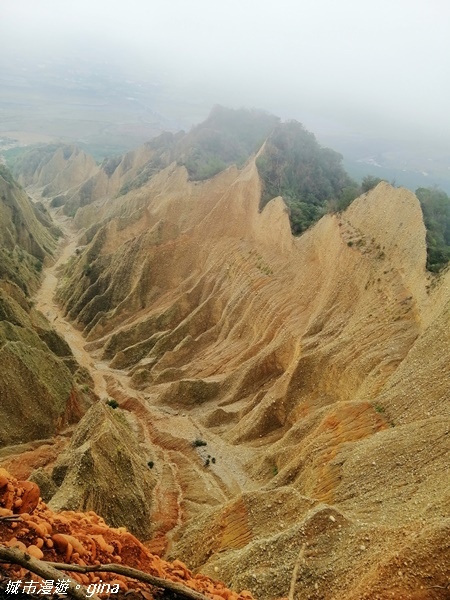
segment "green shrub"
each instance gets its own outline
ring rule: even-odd
[[[206,444],[208,443],[203,440],[198,438],[192,442],[192,446],[195,447],[200,447],[208,445]]]
[[[361,185],[362,192],[365,193],[376,187],[380,182],[384,181],[386,181],[382,179],[371,175],[368,175],[363,178]]]
[[[352,193],[349,189],[356,191],[357,186],[350,178],[342,167],[342,156],[333,150],[320,147],[313,134],[296,121],[290,121],[276,126],[266,143],[263,154],[259,156],[256,163],[263,185],[261,208],[274,197],[282,196],[289,209],[289,217],[293,234],[298,235],[320,219],[328,210],[339,208],[338,199],[342,197],[342,206],[349,204]]]
[[[427,252],[427,269],[431,272],[438,273],[447,265],[450,260],[450,198],[446,193],[437,188],[417,188],[416,195],[420,203],[427,232],[426,234]]]

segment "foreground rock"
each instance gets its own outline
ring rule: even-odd
[[[149,552],[142,544],[123,527],[111,529],[95,512],[81,513],[67,511],[56,513],[49,509],[39,498],[39,488],[34,484],[18,481],[10,476],[4,469],[0,469],[0,543],[7,547],[16,547],[41,560],[84,565],[115,563],[132,567],[162,578],[181,583],[204,594],[214,600],[222,598],[226,600],[252,600],[252,595],[247,592],[238,593],[230,591],[221,583],[202,575],[195,575],[179,560],[170,563]],[[122,593],[134,590],[144,600],[152,600],[158,592],[147,585],[114,573],[93,572],[85,574],[73,573],[70,576],[82,585],[87,586],[101,582],[117,585]],[[24,568],[13,565],[6,565],[8,576],[14,580],[30,581],[29,574]],[[33,575],[34,580],[42,584],[42,578]]]

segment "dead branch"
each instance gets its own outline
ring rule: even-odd
[[[17,564],[47,580],[57,580],[61,578],[61,572],[50,564],[32,557],[27,553],[17,548],[4,547],[0,545],[0,559],[9,563]],[[68,584],[68,593],[77,600],[86,600],[90,598],[95,600],[99,600],[98,596],[94,594],[87,596],[87,590],[76,581],[67,576]]]
[[[17,564],[46,579],[57,579],[61,577],[61,571],[77,572],[81,573],[98,572],[108,572],[121,575],[147,583],[159,588],[169,590],[185,598],[192,600],[209,600],[206,596],[181,584],[172,581],[157,577],[136,569],[118,564],[91,565],[83,566],[74,564],[56,563],[42,561],[34,558],[17,548],[12,548],[0,546],[0,559],[7,562]],[[68,593],[78,600],[85,600],[87,597],[85,588],[74,580],[70,578]],[[97,595],[92,595],[88,598],[98,600]]]
[[[306,547],[306,544],[304,543],[301,548],[296,561],[292,575],[290,587],[288,596],[288,600],[294,600],[295,585],[296,583],[299,568],[300,564],[303,559]]]
[[[46,563],[55,569],[83,573],[94,572],[108,572],[132,578],[152,585],[159,588],[169,590],[185,598],[193,600],[209,600],[206,596],[181,584],[169,580],[154,576],[139,570],[114,563],[99,565],[88,565],[84,566],[80,565],[59,563],[50,563]]]

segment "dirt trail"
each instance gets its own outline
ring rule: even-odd
[[[58,283],[58,271],[62,265],[66,263],[75,252],[78,242],[78,235],[69,229],[68,219],[56,219],[59,226],[64,232],[64,236],[60,242],[59,255],[55,263],[51,266],[45,269],[42,284],[35,297],[35,307],[46,316],[54,328],[68,343],[79,364],[89,370],[94,381],[96,393],[101,397],[105,396],[107,392],[107,386],[105,378],[105,373],[99,370],[95,361],[85,349],[85,342],[82,333],[65,320],[60,309],[55,301],[55,294]]]
[[[79,238],[81,234],[72,230],[69,218],[58,216],[56,212],[52,214],[54,220],[65,235],[60,241],[56,260],[54,264],[44,269],[42,283],[34,299],[36,308],[44,314],[58,333],[66,340],[79,364],[89,370],[94,382],[94,391],[101,398],[115,394],[110,391],[115,388],[119,388],[123,393],[138,399],[141,395],[127,386],[126,375],[108,367],[106,363],[97,359],[85,349],[86,342],[81,331],[75,328],[64,316],[55,299],[55,295],[59,280],[59,272],[75,253],[76,249],[79,245]]]

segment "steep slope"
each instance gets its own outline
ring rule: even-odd
[[[26,293],[33,291],[38,285],[44,259],[54,251],[58,232],[51,227],[49,219],[41,205],[32,204],[26,194],[13,178],[10,172],[4,166],[0,165],[0,277],[14,282]]]
[[[88,402],[81,392],[77,383],[83,384],[90,379],[88,374],[80,372],[69,347],[57,334],[43,315],[34,309],[30,295],[38,286],[43,263],[49,260],[56,247],[56,229],[49,225],[47,214],[31,203],[26,194],[5,170],[0,172],[0,447],[47,438],[79,419]]]
[[[66,451],[58,460],[53,470],[52,479],[60,486],[49,505],[55,510],[92,510],[102,515],[109,525],[117,527],[125,526],[134,534],[143,539],[148,539],[151,535],[151,503],[152,489],[155,485],[155,478],[151,473],[146,461],[133,437],[129,426],[121,414],[101,403],[97,403],[86,414],[77,428]],[[92,487],[92,481],[96,481],[96,486]],[[110,493],[114,488],[115,494]]]
[[[448,392],[448,337],[445,332],[445,313],[450,300],[446,276],[437,287],[430,287],[426,270],[425,230],[419,203],[412,193],[383,183],[357,200],[343,215],[327,215],[297,240],[291,236],[288,215],[281,198],[271,200],[260,213],[261,183],[254,160],[241,171],[232,167],[202,183],[190,181],[184,168],[171,165],[125,197],[97,206],[97,223],[85,236],[86,247],[66,271],[67,280],[59,294],[68,315],[85,332],[91,350],[116,369],[126,369],[137,394],[123,392],[123,407],[136,413],[161,471],[166,449],[177,466],[178,504],[183,508],[182,526],[174,531],[171,552],[233,584],[250,588],[262,597],[273,598],[286,591],[299,550],[309,544],[295,589],[315,598],[442,598],[450,567],[447,561],[450,496],[445,474],[450,452]],[[197,429],[207,442],[207,450],[196,458],[189,447]]]

